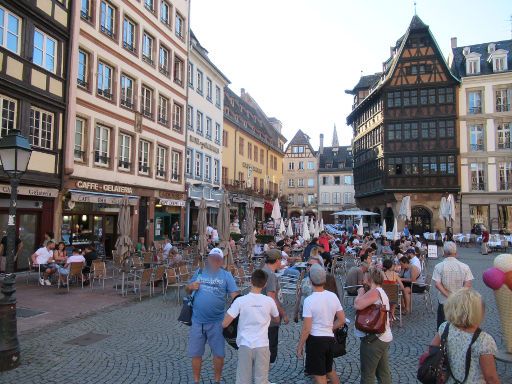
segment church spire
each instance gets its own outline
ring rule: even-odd
[[[334,128],[332,142],[332,147],[338,147],[339,145],[337,133],[336,129],[336,125],[334,123]]]

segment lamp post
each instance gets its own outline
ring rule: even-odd
[[[16,218],[17,190],[21,176],[25,173],[30,159],[32,150],[27,138],[24,137],[19,130],[11,130],[7,135],[0,140],[0,160],[2,164],[3,170],[9,177],[11,192],[8,218],[7,235],[7,247],[6,268],[1,291],[3,295],[0,299],[0,371],[5,371],[16,368],[20,363],[20,349],[17,334],[14,262],[16,251],[15,247],[16,239]]]

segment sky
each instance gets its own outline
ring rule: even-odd
[[[277,117],[283,124],[283,134],[290,141],[299,128],[309,135],[314,148],[318,148],[320,132],[324,134],[324,146],[331,146],[333,126],[337,127],[340,145],[350,145],[353,131],[346,124],[346,118],[352,109],[353,97],[344,91],[353,88],[361,76],[381,71],[383,62],[389,57],[390,48],[405,32],[414,14],[414,0],[190,0],[191,4],[190,24],[200,43],[209,51],[209,57],[231,81],[230,88],[239,95],[241,87],[248,91],[269,117]],[[430,28],[445,57],[450,53],[450,37],[457,37],[459,46],[511,39],[512,0],[417,0],[416,13]]]

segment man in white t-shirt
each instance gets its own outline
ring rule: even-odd
[[[270,364],[270,356],[268,330],[271,320],[275,322],[279,322],[279,311],[273,299],[260,293],[266,284],[268,276],[262,269],[256,269],[251,276],[251,292],[236,299],[228,310],[222,324],[223,328],[227,328],[235,318],[239,315],[237,336],[236,341],[239,348],[238,355],[238,361],[236,379],[236,384],[257,383],[268,383],[268,375]]]
[[[65,266],[61,266],[57,265],[57,270],[59,274],[59,283],[63,285],[65,289],[66,288],[66,284],[64,284],[65,278],[69,273],[70,272],[71,264],[74,263],[81,263],[83,267],[84,265],[85,267],[86,260],[84,256],[83,256],[78,248],[74,248],[72,252],[72,255],[67,258]]]
[[[422,271],[421,262],[417,256],[414,248],[410,248],[406,251],[406,255],[410,260],[410,264],[416,266],[420,273],[420,275]]]
[[[169,258],[169,254],[173,246],[172,245],[168,237],[164,239],[163,254],[163,259],[166,260]]]
[[[45,246],[38,249],[35,253],[31,255],[32,265],[40,265],[40,270],[42,274],[39,278],[40,285],[46,285],[50,286],[49,276],[54,273],[55,273],[56,269],[53,258],[53,251],[55,247],[55,243],[51,240],[48,240]]]
[[[328,378],[332,384],[339,384],[339,379],[333,367],[333,349],[335,341],[333,329],[341,328],[345,322],[345,315],[338,297],[333,293],[324,289],[327,275],[325,269],[321,266],[316,264],[311,267],[309,272],[309,276],[313,289],[313,293],[304,300],[303,313],[304,320],[301,334],[297,348],[297,354],[300,359],[303,355],[304,345],[306,345],[306,357],[305,370],[308,374],[313,375],[316,383],[326,383]]]

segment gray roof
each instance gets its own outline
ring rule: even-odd
[[[323,152],[319,156],[319,171],[329,171],[331,172],[336,169],[347,170],[352,170],[353,164],[353,160],[352,155],[351,146],[340,146],[336,147],[324,147]],[[327,168],[326,165],[327,163],[331,163],[331,168]]]
[[[345,93],[350,94],[356,94],[358,90],[362,89],[366,89],[370,88],[376,84],[379,80],[382,74],[381,72],[370,75],[361,76],[360,80],[352,90],[346,90]]]
[[[485,75],[494,73],[492,60],[488,61],[491,54],[488,51],[489,44],[494,43],[496,50],[502,49],[508,51],[507,59],[508,63],[507,68],[510,73],[512,70],[512,40],[504,40],[502,41],[484,43],[461,47],[453,48],[452,51],[453,57],[451,69],[455,76],[459,78],[467,76],[466,71],[466,61],[463,52],[465,48],[469,48],[471,53],[476,53],[480,54],[480,71],[479,75]]]
[[[286,152],[290,146],[295,145],[301,145],[308,146],[312,154],[315,155],[316,153],[311,145],[310,141],[310,137],[301,130],[299,129],[291,140],[288,144],[285,151]]]
[[[228,84],[232,83],[231,82],[216,65],[212,62],[208,56],[208,52],[200,43],[195,35],[191,29],[190,34],[191,32],[190,44],[193,50],[195,50],[199,56],[205,60],[220,77],[224,79],[224,81]]]

